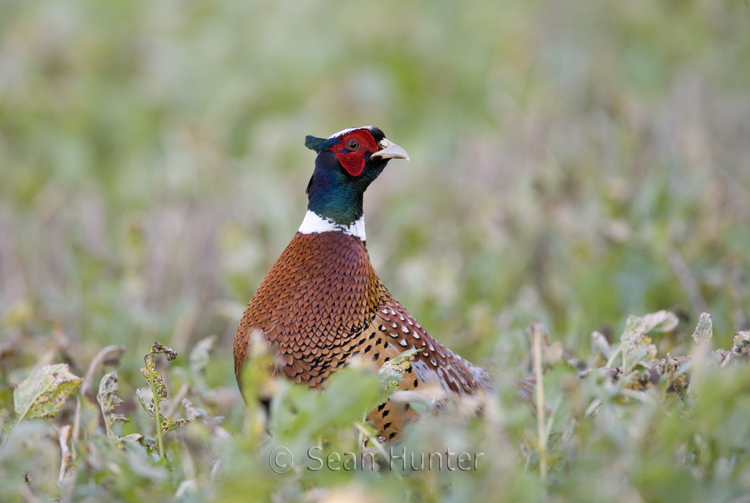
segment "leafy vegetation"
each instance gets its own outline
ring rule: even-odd
[[[104,373],[96,399],[102,408],[95,418],[84,411],[94,409],[93,398],[80,394],[79,401],[87,404],[58,417],[58,424],[25,418],[56,416],[61,410],[43,406],[69,391],[70,381],[80,387],[81,379],[70,375],[63,364],[42,366],[17,388],[16,427],[0,436],[0,461],[5,470],[4,501],[19,501],[44,497],[70,501],[111,499],[129,501],[239,501],[263,499],[334,501],[338,498],[373,500],[390,497],[419,501],[469,498],[595,500],[621,499],[629,494],[647,500],[707,498],[732,502],[749,490],[746,483],[750,456],[750,436],[747,429],[750,332],[737,333],[732,351],[709,352],[710,338],[699,340],[691,359],[654,361],[656,350],[647,334],[671,332],[678,326],[674,314],[663,311],[642,317],[631,316],[617,348],[595,349],[590,364],[607,355],[618,367],[579,373],[579,363],[554,350],[542,325],[535,323],[529,333],[534,340],[538,429],[535,433],[533,407],[519,399],[516,381],[501,382],[501,396],[473,397],[448,402],[437,390],[420,394],[393,391],[412,358],[409,352],[387,364],[376,377],[355,366],[341,371],[321,393],[274,378],[270,419],[252,401],[240,430],[231,433],[224,427],[225,417],[213,414],[220,409],[220,389],[184,385],[178,396],[170,400],[165,379],[155,366],[155,355],[164,353],[170,361],[178,355],[157,342],[149,349],[143,374],[154,394],[148,404],[139,392],[138,399],[155,424],[140,421],[140,433],[124,434],[132,422],[114,410],[124,403],[117,395],[117,372]],[[364,417],[387,397],[408,402],[426,418],[410,426],[402,444],[380,444]],[[255,354],[242,383],[248,397],[260,397],[268,379],[266,354]],[[203,371],[211,338],[199,342],[190,355],[192,380],[199,381]],[[710,317],[703,315],[696,332],[711,333]],[[59,472],[46,470],[42,461],[52,458],[60,462]],[[171,420],[182,407],[189,419]],[[51,440],[59,439],[59,452]]]
[[[750,13],[747,2],[635,2],[429,1],[275,2],[5,0],[0,13],[0,501],[301,501],[458,501],[483,499],[505,501],[738,501],[750,491],[748,366],[741,363],[750,341]],[[392,163],[366,196],[368,247],[381,279],[428,331],[457,352],[493,373],[499,394],[483,403],[445,403],[440,414],[412,425],[403,452],[467,452],[472,470],[386,470],[380,448],[359,441],[372,436],[362,417],[381,398],[392,372],[376,378],[348,368],[320,394],[267,377],[262,360],[247,373],[242,400],[232,372],[231,341],[242,309],[301,221],[312,160],[303,138],[362,124],[376,124],[409,152],[412,162]],[[533,376],[534,341],[544,385],[543,416],[518,398],[515,378]],[[157,354],[141,359],[157,339],[180,355],[169,363]],[[356,471],[343,469],[348,452],[366,455]],[[339,470],[316,467],[332,453],[340,454]],[[431,415],[432,400],[411,396],[415,408]],[[270,424],[256,398],[272,396]],[[271,459],[294,462],[284,474],[272,470]],[[170,432],[164,425],[182,418],[192,422]],[[382,461],[378,473],[363,467],[374,456]],[[579,373],[609,365],[614,371]]]

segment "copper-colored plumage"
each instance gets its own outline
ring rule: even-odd
[[[413,389],[424,383],[433,382],[440,384],[448,391],[459,394],[470,394],[492,387],[492,382],[485,371],[471,364],[432,338],[392,296],[380,281],[371,265],[365,244],[360,239],[341,232],[323,232],[307,234],[297,233],[272,268],[247,306],[237,332],[234,345],[235,371],[239,379],[240,369],[249,352],[249,335],[253,329],[261,329],[279,357],[279,366],[276,370],[296,382],[319,388],[330,374],[358,354],[378,367],[408,349],[418,348],[417,358],[401,383],[400,389]],[[393,439],[399,434],[404,422],[416,416],[406,404],[387,402],[368,416],[383,437]]]

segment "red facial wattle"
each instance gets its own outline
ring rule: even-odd
[[[366,161],[366,155],[379,151],[376,141],[370,132],[366,130],[358,130],[341,136],[340,140],[333,148],[340,164],[350,175],[356,177],[362,174]],[[352,141],[356,142],[357,148],[353,150],[347,147],[352,145]]]

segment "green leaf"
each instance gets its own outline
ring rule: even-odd
[[[162,377],[155,367],[155,355],[164,353],[168,361],[172,361],[177,357],[177,353],[169,347],[164,346],[157,342],[155,342],[150,349],[148,354],[144,358],[146,367],[140,369],[144,377],[158,396],[160,401],[169,399],[167,388]]]
[[[180,419],[173,421],[166,418],[159,412],[158,415],[158,424],[161,429],[162,433],[167,433],[175,430],[192,422],[192,419]],[[153,400],[146,401],[142,395],[139,388],[136,393],[140,403],[149,416],[157,423],[157,414]]]
[[[217,337],[213,335],[199,341],[192,350],[189,358],[191,371],[196,387],[200,393],[204,395],[211,392],[205,382],[205,370],[217,341]]]
[[[642,326],[643,334],[656,333],[667,333],[672,331],[677,327],[679,320],[675,314],[669,311],[663,310],[645,315],[639,319]],[[634,317],[630,316],[629,320]]]
[[[383,364],[377,375],[377,382],[379,390],[376,400],[370,409],[371,409],[387,401],[397,389],[404,376],[405,372],[411,368],[411,364],[416,358],[418,352],[415,348],[403,352],[394,359]]]
[[[678,323],[678,319],[675,314],[668,311],[659,311],[641,317],[630,315],[626,322],[626,327],[621,339],[621,347],[624,371],[629,372],[638,367],[648,368],[654,360],[657,353],[656,345],[651,344],[651,339],[646,335],[650,333],[667,332],[674,330]]]
[[[57,364],[55,365],[45,365],[23,381],[14,391],[14,401],[15,411],[19,418],[19,422],[25,418],[42,418],[55,417],[59,412],[70,394],[78,390],[83,380],[70,372],[67,364]]]
[[[107,436],[111,436],[111,429],[114,424],[120,422],[127,422],[130,420],[123,415],[114,413],[114,409],[124,401],[115,394],[118,390],[118,383],[117,370],[105,375],[101,380],[97,397],[105,422]]]
[[[6,409],[0,408],[0,436],[2,433],[5,422],[10,414]]]
[[[713,334],[712,319],[710,314],[704,312],[700,315],[698,323],[694,332],[692,336],[696,344],[700,345],[711,340]]]
[[[740,331],[735,333],[733,340],[733,346],[730,353],[722,364],[722,366],[726,366],[731,362],[735,362],[743,360],[747,360],[750,352],[750,331]]]
[[[592,350],[597,352],[602,355],[605,359],[609,359],[612,354],[612,350],[605,336],[601,333],[597,331],[593,331],[591,335],[591,344]]]
[[[136,393],[140,403],[149,416],[156,422],[162,433],[167,433],[175,430],[190,423],[193,420],[184,419],[180,419],[173,421],[166,418],[162,415],[160,411],[157,413],[154,401],[153,399],[147,402],[142,395],[139,388]]]

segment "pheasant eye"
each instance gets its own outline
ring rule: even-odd
[[[355,140],[349,140],[346,144],[347,149],[351,151],[356,151],[359,147],[359,143]]]

